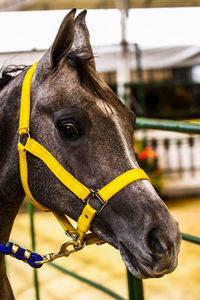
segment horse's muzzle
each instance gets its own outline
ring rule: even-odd
[[[173,235],[166,236],[161,234],[160,230],[153,229],[149,231],[144,242],[142,240],[143,248],[142,250],[141,245],[138,240],[138,244],[131,246],[131,242],[121,241],[119,243],[119,249],[123,260],[131,273],[137,277],[142,279],[147,278],[156,278],[161,277],[166,274],[171,273],[176,267],[178,263],[178,255],[180,247],[181,236],[177,225],[175,224],[173,225],[177,228],[174,228],[175,231]]]

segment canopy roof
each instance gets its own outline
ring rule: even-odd
[[[200,46],[178,46],[174,47],[166,46],[168,47],[148,48],[141,48],[141,66],[143,70],[156,69],[170,68],[175,67],[181,67],[192,66],[200,64]],[[96,60],[98,71],[103,72],[116,71],[116,62],[118,57],[119,51],[119,46],[109,46],[105,47],[98,47],[94,49],[97,55]],[[129,45],[130,60],[130,64],[132,71],[137,69],[136,55],[134,45]]]

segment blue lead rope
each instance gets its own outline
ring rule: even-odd
[[[19,247],[15,254],[12,250],[14,244],[11,242],[9,242],[5,245],[0,244],[0,253],[7,254],[5,255],[10,255],[18,259],[28,263],[31,267],[35,268],[39,268],[43,265],[41,264],[36,264],[37,261],[41,261],[43,260],[42,256],[36,253],[32,252],[31,253],[28,259],[24,256],[26,249]]]

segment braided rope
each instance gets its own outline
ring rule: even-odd
[[[25,254],[26,249],[19,247],[15,254],[12,250],[13,249],[13,245],[16,246],[11,242],[9,242],[5,245],[0,244],[0,253],[7,254],[5,255],[10,255],[16,258],[17,259],[21,260],[28,263],[31,267],[35,268],[39,268],[43,265],[41,264],[36,264],[37,261],[41,261],[43,260],[42,256],[36,253],[32,252],[31,253],[28,259],[27,257],[26,259]]]

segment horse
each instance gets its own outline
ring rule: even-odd
[[[133,141],[133,135],[136,117],[133,111],[126,107],[101,78],[96,70],[94,55],[91,47],[89,34],[85,19],[86,11],[83,11],[75,18],[76,9],[72,9],[65,17],[51,46],[37,64],[32,80],[31,87],[30,133],[33,138],[50,152],[63,167],[79,181],[92,189],[100,189],[122,174],[139,168],[134,152]],[[150,181],[141,178],[129,184],[113,195],[108,204],[95,216],[90,228],[99,238],[118,249],[125,264],[132,274],[139,278],[145,278],[160,277],[173,271],[177,265],[181,238],[178,223],[169,212],[166,206],[154,189]],[[13,76],[11,70],[3,72],[0,84],[0,145],[1,149],[0,166],[1,170],[0,187],[0,243],[4,245],[8,241],[13,222],[25,196],[20,176],[20,170],[17,146],[19,139],[18,126],[20,115],[21,92],[23,81],[29,67],[18,69],[18,73]],[[28,174],[28,184],[33,197],[43,206],[57,213],[66,214],[76,221],[86,205],[62,183],[40,159],[28,152],[27,156]],[[4,255],[0,253],[0,298],[9,300],[15,298],[6,275],[4,265]]]

